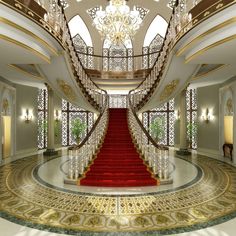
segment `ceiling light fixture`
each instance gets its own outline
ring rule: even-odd
[[[126,41],[134,37],[135,34],[140,27],[143,19],[135,5],[131,11],[130,7],[126,5],[126,0],[110,0],[109,5],[103,11],[101,6],[97,12],[93,20],[93,24],[97,29],[104,39],[109,40],[113,45],[125,44]]]

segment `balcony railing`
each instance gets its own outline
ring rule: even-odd
[[[109,105],[108,96],[106,96],[105,105],[102,112],[100,114],[92,128],[88,134],[85,138],[80,144],[80,145],[72,147],[69,150],[68,163],[68,171],[67,176],[64,181],[66,182],[64,183],[75,184],[79,184],[79,179],[83,177],[85,172],[92,163],[96,155],[102,144],[106,131],[108,123],[108,118],[109,114],[108,109]]]
[[[130,91],[131,99],[133,105],[136,111],[140,110],[147,102],[151,97],[160,81],[166,68],[167,62],[171,54],[173,48],[180,39],[188,32],[195,27],[200,23],[218,12],[236,3],[234,0],[216,0],[188,1],[184,0],[177,3],[180,1],[176,1],[176,5],[173,9],[173,12],[168,26],[166,35],[161,49],[158,57],[152,69],[148,74],[141,84],[135,89]]]
[[[142,123],[138,117],[135,111],[131,101],[131,96],[128,96],[128,120],[130,131],[137,149],[142,156],[145,163],[148,167],[153,176],[159,179],[161,184],[168,184],[173,181],[170,175],[170,170],[169,163],[170,165],[169,154],[169,150],[166,146],[157,144],[153,139],[148,132],[144,127]]]
[[[143,70],[147,69],[151,69],[157,58],[159,54],[159,51],[154,51],[146,54],[134,55],[133,56],[133,52],[129,54],[131,55],[121,56],[123,55],[112,56],[107,54],[103,55],[96,55],[79,51],[77,49],[77,53],[80,60],[83,65],[85,69],[95,70],[101,73],[112,72],[131,72]],[[126,54],[125,52],[122,54]],[[92,49],[91,52],[93,51]]]
[[[172,50],[176,43],[188,32],[201,22],[210,16],[231,5],[235,4],[235,0],[207,0],[188,2],[181,0],[181,4],[176,3],[170,20],[165,38],[157,58],[154,64],[141,84],[135,89],[130,92],[128,98],[128,116],[129,126],[133,136],[136,145],[153,174],[158,176],[163,182],[170,180],[169,171],[169,160],[168,149],[155,143],[155,142],[143,126],[136,113],[151,97],[162,77]],[[89,102],[100,111],[99,117],[95,123],[93,128],[79,146],[70,151],[68,169],[68,181],[77,181],[78,177],[82,176],[84,172],[91,162],[102,142],[108,123],[108,97],[106,91],[100,89],[90,78],[83,65],[78,57],[78,53],[73,43],[63,9],[60,4],[60,1],[53,0],[45,1],[39,0],[35,1],[15,0],[2,0],[1,3],[5,4],[31,19],[50,33],[61,45],[70,56],[70,64],[77,82]],[[103,63],[99,63],[99,71],[101,66],[104,71]]]

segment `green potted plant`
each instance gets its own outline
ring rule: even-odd
[[[73,120],[71,124],[72,125],[71,129],[72,135],[73,135],[75,139],[77,144],[79,144],[80,143],[82,134],[85,132],[86,128],[86,124],[83,122],[82,122],[80,118],[77,118]]]
[[[158,117],[151,123],[150,128],[150,133],[153,138],[156,142],[159,142],[164,136],[164,121],[163,117]]]
[[[194,136],[196,135],[197,131],[197,124],[193,123],[188,123],[187,126],[187,135],[188,147],[191,148],[192,146],[192,141]]]
[[[47,132],[48,127],[47,120],[42,120],[42,121],[38,128],[40,133],[41,133],[41,130],[45,136],[46,135],[47,135],[48,130]],[[54,136],[57,137],[58,137],[61,131],[61,122],[59,121],[54,121]]]

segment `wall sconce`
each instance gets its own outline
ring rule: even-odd
[[[61,119],[61,111],[59,110],[55,110],[54,114],[54,118],[56,122],[59,122]]]
[[[180,119],[180,113],[179,109],[175,111],[175,120],[179,121]]]
[[[26,123],[30,123],[28,122],[32,121],[33,117],[32,111],[31,113],[28,108],[24,110],[26,111],[23,112],[23,118],[25,122]]]
[[[206,112],[203,112],[201,117],[203,121],[206,121],[204,122],[209,123],[209,121],[213,120],[213,116],[209,110],[208,108],[204,111]]]

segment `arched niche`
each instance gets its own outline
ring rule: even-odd
[[[15,100],[16,93],[15,92],[15,88],[14,88],[3,83],[0,83],[0,112],[1,116],[0,123],[0,135],[1,139],[0,156],[0,160],[8,158],[14,155],[15,153]]]
[[[233,91],[231,87],[230,86],[226,86],[226,87],[220,89],[220,101],[219,130],[220,135],[219,136],[219,149],[222,156],[224,155],[223,149],[223,145],[226,144],[233,144],[234,140],[236,137],[233,137],[233,120],[234,112],[233,95]]]

